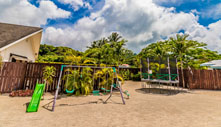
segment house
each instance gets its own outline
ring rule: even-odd
[[[35,61],[38,57],[39,47],[40,49],[40,44],[42,36],[42,28],[36,27],[25,26],[12,24],[2,23],[0,23],[0,53],[3,62],[35,62]]]
[[[214,61],[207,62],[200,65],[201,66],[206,66],[210,68],[211,69],[221,69],[221,60],[212,60]]]

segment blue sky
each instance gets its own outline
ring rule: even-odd
[[[180,4],[175,3],[171,1],[169,1],[165,3],[159,3],[159,5],[166,7],[175,7],[177,12],[181,12],[182,11],[188,13],[195,9],[199,12],[199,20],[198,22],[202,25],[207,26],[211,23],[218,21],[218,18],[207,16],[203,16],[202,13],[206,10],[211,8],[221,3],[221,0],[184,0],[186,1],[179,0],[182,1]],[[221,18],[220,16],[219,18]]]
[[[62,19],[64,18],[58,19],[50,19],[48,20],[46,25],[42,25],[41,27],[43,27],[47,28],[48,26],[61,27],[65,24],[66,25],[71,25],[75,23],[80,19],[84,17],[86,17],[90,16],[91,13],[100,10],[104,5],[105,1],[103,0],[84,0],[84,2],[88,2],[93,9],[90,9],[83,7],[76,11],[74,11],[70,4],[65,4],[60,2],[56,0],[50,0],[52,1],[56,4],[58,8],[61,8],[67,11],[71,12],[71,14],[69,18]],[[30,3],[38,7],[39,7],[39,1],[33,0],[29,0]]]
[[[200,42],[204,42],[208,44],[208,48],[212,50],[221,52],[221,32],[219,32],[221,28],[221,0],[135,0],[58,0],[0,0],[0,22],[4,22],[25,25],[37,26],[44,28],[42,43],[51,44],[57,46],[68,46],[77,50],[83,51],[88,44],[89,46],[91,41],[96,40],[109,35],[114,31],[119,32],[124,38],[128,40],[128,48],[138,53],[143,48],[150,43],[165,39],[179,33],[191,34],[189,38]]]
[[[52,0],[58,7],[68,11],[72,12],[71,17],[66,19],[62,19],[48,20],[48,25],[43,25],[42,27],[52,26],[56,26],[55,27],[60,24],[72,24],[76,23],[76,21],[85,16],[89,16],[91,13],[92,12],[100,10],[104,5],[105,1],[103,0],[93,0],[96,2],[92,2],[92,0],[84,0],[85,2],[89,2],[93,9],[91,10],[90,10],[87,8],[81,8],[77,11],[73,11],[73,10],[70,5],[66,4],[63,4],[56,0]],[[202,13],[204,10],[209,9],[214,6],[221,3],[221,0],[179,0],[181,1],[177,0],[179,2],[173,2],[173,0],[168,0],[164,2],[155,0],[157,2],[154,2],[158,5],[166,7],[173,7],[175,8],[177,12],[184,12],[188,13],[195,9],[200,13]],[[198,23],[199,22],[202,25],[207,26],[211,23],[218,21],[220,17],[218,18],[203,16],[200,14]],[[35,0],[29,0],[30,2],[36,6],[39,6],[39,2]]]

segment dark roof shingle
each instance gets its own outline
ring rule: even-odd
[[[42,29],[43,28],[35,27],[25,26],[12,24],[2,23],[0,23],[0,48],[1,48],[18,40],[28,35],[38,31]]]

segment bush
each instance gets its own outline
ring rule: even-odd
[[[141,81],[140,76],[140,72],[137,74],[132,74],[132,80],[135,81]]]
[[[121,70],[120,73],[121,77],[122,76],[124,80],[131,80],[131,75],[132,73],[128,70]]]

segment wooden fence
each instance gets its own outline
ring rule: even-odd
[[[184,70],[184,75],[185,87],[187,87],[191,89],[200,89],[217,90],[221,90],[221,70],[192,70],[192,72],[189,70]],[[180,84],[182,87],[182,78],[180,75]]]
[[[45,91],[50,92],[55,90],[58,83],[61,68],[61,64],[57,64],[41,63],[22,63],[6,62],[5,64],[4,62],[2,69],[0,73],[0,93],[6,93],[10,92],[14,90],[31,89],[33,90],[35,87],[37,80],[39,84],[40,83],[44,83],[43,74],[43,68],[46,66],[54,66],[56,69],[55,77],[53,77],[53,81],[51,85],[47,86]],[[129,69],[130,71],[134,73],[138,73],[139,69],[135,68],[121,68],[118,70],[125,70]],[[64,85],[64,81],[61,82],[61,86],[63,89]]]
[[[60,72],[61,68],[61,64],[56,64],[40,63],[28,63],[26,67],[26,71],[25,76],[24,84],[23,88],[26,89],[34,89],[37,81],[39,82],[37,83],[44,83],[43,74],[43,68],[46,66],[54,66],[56,68],[56,72],[54,78],[53,76],[53,81],[51,85],[48,86],[46,85],[45,89],[46,87],[45,91],[54,91],[56,88],[56,86],[58,82]]]
[[[2,68],[0,72],[0,93],[5,93],[10,92],[14,90],[29,89],[34,89],[37,81],[40,83],[43,83],[43,68],[46,66],[54,66],[56,69],[56,73],[52,84],[48,86],[46,86],[46,91],[54,91],[56,88],[58,82],[61,66],[61,64],[36,63],[19,63],[7,62],[5,63],[4,63]],[[221,70],[192,70],[192,74],[190,70],[184,70],[184,73],[185,87],[192,89],[204,89],[217,90],[221,90]],[[138,68],[121,68],[118,70],[125,70],[129,69],[131,73],[137,73],[141,70]],[[180,74],[180,86],[184,86],[182,84],[182,77]],[[62,81],[61,86],[63,89],[64,85],[64,81]],[[181,75],[181,70],[180,73]]]
[[[2,68],[0,72],[0,93],[9,92],[13,91],[11,90],[19,89],[23,89],[23,86],[22,86],[24,82],[25,78],[26,66],[28,64],[24,63],[3,63]]]
[[[30,89],[34,89],[37,81],[40,83],[44,83],[43,78],[43,71],[42,71],[44,67],[50,65],[50,66],[54,66],[56,69],[56,74],[55,76],[52,84],[48,86],[46,86],[46,91],[51,91],[55,90],[57,82],[58,82],[60,70],[61,68],[61,64],[55,64],[37,63],[23,63],[5,62],[7,63],[3,63],[2,69],[0,72],[0,93],[6,93],[10,92],[14,90]]]

